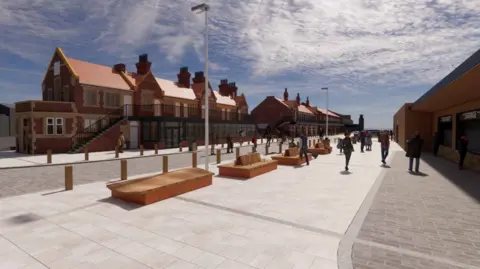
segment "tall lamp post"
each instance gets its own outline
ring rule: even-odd
[[[328,106],[329,102],[328,87],[324,87],[320,89],[326,91],[326,136],[328,139],[328,132],[329,124],[328,126],[329,120],[329,110]]]
[[[205,38],[204,43],[205,41],[205,81],[204,103],[205,114],[204,112],[205,120],[205,170],[209,171],[209,156],[208,152],[209,138],[209,94],[210,94],[208,86],[208,12],[210,8],[208,4],[204,3],[198,5],[191,8],[192,12],[198,11],[197,14],[203,12],[205,15]]]

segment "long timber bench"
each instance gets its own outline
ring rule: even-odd
[[[262,160],[259,153],[253,153],[251,154],[243,155],[236,158],[235,162],[221,165],[218,166],[220,176],[231,177],[241,179],[249,179],[257,176],[277,169],[278,165],[278,162],[273,160]]]

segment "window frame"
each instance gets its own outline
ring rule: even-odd
[[[66,134],[65,129],[65,119],[60,117],[46,117],[45,120],[45,135],[62,135]],[[52,131],[50,133],[49,128],[50,126],[52,129]],[[58,128],[59,126],[61,129],[60,133]]]
[[[84,89],[83,96],[83,106],[90,107],[98,107],[99,105],[98,90],[90,89]],[[94,95],[94,102],[90,103],[90,97],[93,97]]]
[[[121,100],[120,93],[117,93],[106,91],[104,93],[104,108],[117,108],[121,107]]]

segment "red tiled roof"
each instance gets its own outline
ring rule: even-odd
[[[79,77],[79,82],[83,84],[112,88],[116,89],[131,90],[131,88],[121,75],[113,71],[113,68],[106,66],[100,65],[79,60],[72,58],[67,57],[67,61]]]

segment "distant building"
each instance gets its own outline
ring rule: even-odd
[[[83,152],[87,147],[90,152],[115,149],[120,132],[124,133],[127,148],[137,148],[141,145],[145,148],[154,148],[155,143],[160,148],[170,148],[186,146],[194,140],[200,145],[204,145],[204,120],[205,116],[204,95],[205,76],[203,72],[196,72],[192,80],[187,67],[180,68],[177,81],[171,81],[156,77],[150,69],[152,64],[149,60],[147,54],[140,55],[135,72],[128,72],[125,64],[119,63],[112,66],[105,66],[67,57],[59,47],[53,55],[42,83],[42,100],[26,101],[16,103],[16,121],[20,129],[17,137],[18,151],[35,154],[44,153],[49,149],[56,153],[69,152]],[[209,104],[210,134],[215,134],[221,143],[229,133],[233,140],[248,139],[255,131],[255,123],[248,114],[248,106],[245,96],[239,93],[235,82],[228,82],[225,78],[216,92],[209,84]],[[244,130],[242,137],[238,134]]]
[[[341,121],[341,117],[334,113],[310,104],[308,96],[304,102],[301,102],[301,98],[298,93],[295,100],[289,100],[289,94],[286,88],[284,92],[283,100],[274,96],[269,96],[254,108],[251,112],[259,127],[265,128],[268,126],[273,130],[292,136],[297,136],[302,132],[307,135],[311,136],[324,135],[326,126],[326,115],[328,114],[329,135],[344,131],[344,126]]]
[[[0,104],[0,137],[4,137],[15,136],[16,132],[15,119],[15,110],[14,105],[6,104]]]

